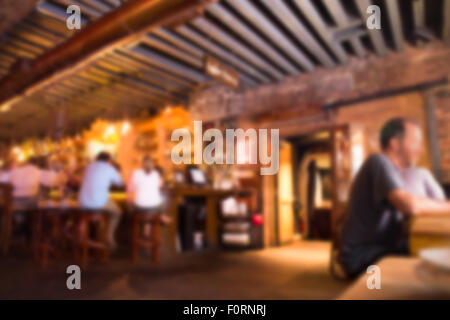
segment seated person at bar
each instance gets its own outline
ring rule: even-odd
[[[14,207],[18,209],[24,208],[25,209],[34,207],[37,205],[40,183],[41,170],[37,166],[34,158],[31,158],[29,161],[22,165],[20,165],[11,170],[9,178],[9,181],[13,188]]]
[[[97,157],[96,161],[87,166],[84,174],[79,197],[79,205],[84,208],[91,209],[103,209],[109,213],[111,217],[109,240],[110,245],[113,250],[117,246],[114,237],[115,233],[120,221],[121,211],[119,207],[109,196],[110,189],[112,185],[121,186],[123,183],[120,173],[111,165],[111,156],[105,152],[101,152]]]
[[[382,152],[369,157],[358,172],[352,187],[347,216],[342,233],[341,246],[338,259],[347,277],[354,277],[363,272],[370,266],[386,255],[397,254],[409,254],[408,234],[405,230],[404,218],[413,215],[429,215],[450,214],[450,202],[412,194],[408,192],[401,175],[401,170],[415,165],[422,151],[422,132],[420,127],[415,121],[402,118],[396,118],[387,122],[382,129],[380,136]]]
[[[142,167],[134,171],[131,177],[131,179],[128,185],[128,192],[136,213],[148,213],[161,214],[163,210],[164,198],[161,190],[163,186],[163,180],[159,172],[155,167],[153,161],[150,156],[144,156],[142,162]],[[163,221],[169,220],[163,214],[161,217]]]

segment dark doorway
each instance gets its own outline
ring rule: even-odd
[[[329,131],[322,131],[311,134],[297,137],[289,139],[293,145],[294,183],[294,212],[296,224],[296,232],[300,234],[303,239],[331,239],[331,224],[333,192],[332,173],[332,158],[331,135]]]

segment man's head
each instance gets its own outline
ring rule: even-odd
[[[142,162],[142,166],[145,171],[148,172],[152,171],[154,168],[154,166],[152,158],[149,156],[147,155],[143,157]]]
[[[97,156],[96,160],[98,161],[105,162],[109,162],[111,161],[111,157],[109,153],[105,152],[100,152]]]
[[[412,166],[416,164],[422,152],[423,144],[423,140],[422,131],[419,124],[415,120],[404,118],[395,118],[388,121],[382,128],[380,136],[380,142],[382,150],[394,156],[398,160],[400,165],[404,167]]]

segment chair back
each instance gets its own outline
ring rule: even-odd
[[[12,224],[13,202],[13,189],[12,185],[8,184],[0,184],[0,237],[0,248],[3,253],[6,254],[9,248],[10,239],[12,231]]]

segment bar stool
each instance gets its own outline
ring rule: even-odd
[[[33,248],[34,258],[37,265],[44,268],[48,265],[49,256],[51,252],[55,256],[57,255],[63,241],[62,225],[63,219],[65,215],[65,211],[56,207],[54,208],[39,208],[35,213],[33,219]]]
[[[132,263],[136,263],[138,259],[139,248],[145,248],[151,250],[152,260],[157,263],[159,262],[159,247],[160,243],[159,238],[159,229],[161,224],[160,213],[159,211],[156,215],[153,211],[146,212],[145,210],[138,210],[132,213],[131,222],[131,259]],[[151,231],[149,235],[142,234],[142,229],[147,225],[151,225]]]
[[[14,217],[15,214],[22,213],[25,220],[24,223],[27,233],[27,241],[31,240],[28,236],[30,235],[29,231],[32,231],[32,225],[31,221],[36,209],[36,205],[33,200],[25,204],[17,204],[13,199],[13,187],[9,184],[0,184],[0,196],[1,200],[0,219],[1,226],[0,233],[0,250],[3,255],[7,255],[11,246],[13,234],[16,224]]]
[[[102,254],[103,260],[105,263],[109,262],[109,246],[108,239],[110,224],[110,217],[108,212],[102,209],[94,210],[96,209],[86,209],[84,208],[77,211],[75,224],[76,224],[75,256],[77,260],[79,257],[79,253],[81,253],[81,266],[86,268],[89,258],[89,250],[92,249]]]
[[[0,195],[2,202],[2,206],[0,212],[0,217],[1,219],[0,224],[1,228],[0,235],[0,242],[1,252],[5,255],[8,253],[10,245],[12,233],[13,225],[13,195],[12,197],[13,190],[12,186],[8,184],[0,184]]]

